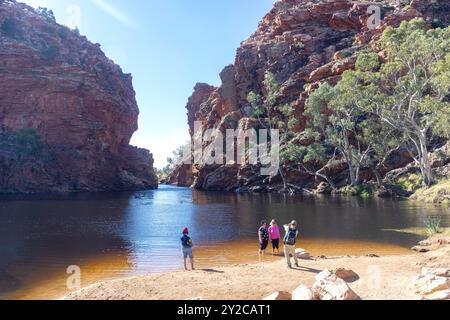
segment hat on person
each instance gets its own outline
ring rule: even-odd
[[[184,229],[183,227],[183,232],[181,233],[185,234],[189,234],[189,230],[186,226]]]

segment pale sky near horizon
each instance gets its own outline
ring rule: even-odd
[[[273,6],[274,0],[90,0],[19,0],[35,7],[42,6],[53,10],[58,22],[72,27],[76,25],[90,41],[101,44],[105,54],[120,65],[124,72],[133,74],[133,83],[140,111],[139,130],[134,134],[131,144],[148,149],[154,154],[156,168],[162,168],[174,149],[186,142],[189,138],[185,105],[196,82],[205,82],[216,86],[220,84],[219,74],[223,67],[234,62],[235,53],[240,43],[255,31],[260,20]]]

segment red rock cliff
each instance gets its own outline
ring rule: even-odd
[[[30,7],[16,2],[1,0],[0,8],[0,192],[16,192],[25,193],[120,190],[152,188],[158,186],[153,170],[153,157],[148,151],[129,146],[130,139],[136,130],[139,112],[130,74],[124,74],[120,68],[104,55],[99,44],[93,44],[78,33],[56,23],[49,17],[38,13]]]
[[[295,109],[299,124],[296,130],[300,133],[306,128],[303,113],[307,96],[322,82],[337,83],[345,70],[354,68],[356,60],[356,53],[368,46],[372,46],[379,35],[388,25],[396,27],[404,20],[409,20],[416,17],[423,17],[431,23],[437,21],[445,25],[449,25],[450,9],[450,0],[434,1],[413,0],[409,6],[403,4],[396,6],[397,1],[359,1],[325,0],[312,1],[304,0],[282,0],[275,2],[274,7],[261,21],[256,32],[238,48],[234,65],[226,67],[221,75],[222,87],[214,89],[206,98],[204,94],[204,85],[196,86],[194,94],[187,106],[189,115],[188,120],[192,131],[194,120],[202,121],[204,128],[235,129],[244,126],[251,126],[251,108],[247,101],[247,94],[252,91],[264,95],[263,84],[264,75],[268,71],[273,73],[281,87],[280,103],[290,103]],[[255,168],[231,166],[195,166],[191,174],[195,180],[193,187],[210,190],[260,189],[260,185],[268,185],[256,173]],[[374,30],[369,30],[367,20],[369,16],[367,8],[373,3],[380,7],[382,18],[381,25]],[[313,184],[311,176],[297,174],[289,176],[291,181],[300,185]],[[405,159],[399,159],[393,167],[405,166]]]

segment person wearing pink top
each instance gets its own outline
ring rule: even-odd
[[[276,221],[274,220],[273,219],[268,229],[269,234],[269,238],[272,244],[272,252],[274,255],[276,250],[276,253],[279,253],[280,237],[281,239],[280,229]]]

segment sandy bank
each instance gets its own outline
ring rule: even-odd
[[[301,284],[312,286],[316,275],[325,269],[335,269],[343,267],[353,270],[360,276],[359,280],[348,285],[363,299],[419,299],[408,287],[413,279],[421,273],[423,267],[450,267],[450,245],[432,245],[431,251],[424,253],[414,253],[398,256],[368,257],[353,257],[315,258],[311,260],[301,260],[300,268],[292,270],[288,269],[282,256],[279,261],[252,264],[238,265],[199,270],[191,272],[178,272],[127,278],[95,284],[64,297],[64,299],[85,300],[175,300],[200,299],[217,300],[215,299],[259,300],[276,291],[286,291],[291,292]]]

